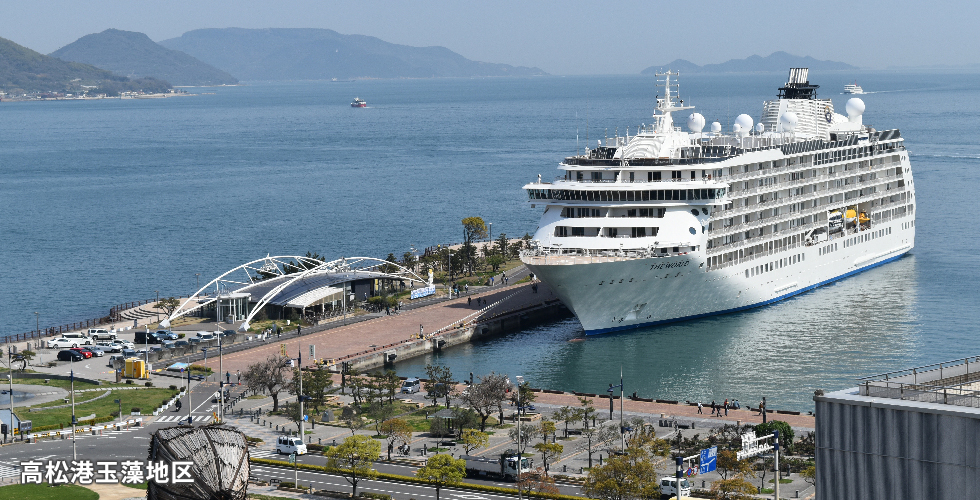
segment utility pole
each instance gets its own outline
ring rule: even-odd
[[[13,441],[13,432],[14,434],[13,420],[14,416],[13,411],[13,401],[12,380],[12,376],[13,372],[11,362],[11,353],[13,346],[8,345],[7,352],[8,350],[8,362],[9,374],[8,372],[9,389],[8,393],[10,397],[9,400],[10,421],[9,430],[11,437],[11,441]]]
[[[222,336],[222,332],[218,332],[219,365],[218,375],[219,387],[219,397],[218,418],[219,422],[223,422],[224,390],[224,384],[221,380],[222,374],[222,361],[223,361],[221,340]]]
[[[517,388],[517,427],[518,431],[517,442],[518,448],[517,471],[517,482],[520,483],[521,479],[521,473],[523,458],[523,451],[521,445],[522,441],[521,426],[521,411],[522,409],[520,396],[521,394],[521,386],[523,383],[523,376],[517,376],[514,378],[518,381]],[[519,499],[523,498],[520,486],[518,490]]]
[[[187,383],[187,388],[188,412],[188,425],[192,425],[193,420],[192,417],[191,391],[191,372],[190,365],[189,364],[187,370],[188,374]]]
[[[299,423],[300,439],[301,443],[305,441],[304,408],[304,398],[302,384],[303,380],[302,361],[302,352],[301,343],[298,341],[298,366],[299,386],[298,393],[299,415]]]
[[[617,387],[621,389],[620,408],[620,422],[621,442],[622,450],[625,451],[625,431],[624,424],[623,405],[624,393],[623,372],[621,366],[621,383],[617,386],[610,384],[608,389],[610,400],[610,418],[612,418],[613,408],[613,403],[612,401],[613,397],[612,393],[613,389]]]
[[[71,419],[72,427],[72,439],[73,461],[77,461],[76,434],[76,427],[77,421],[75,413],[74,383],[73,365],[75,359],[72,355],[71,360],[71,395],[72,415]]]

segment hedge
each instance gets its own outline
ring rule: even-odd
[[[105,415],[107,416],[93,418],[78,422],[77,427],[108,422],[115,420],[118,416],[110,415]],[[66,428],[70,429],[70,424],[54,424],[50,425],[32,427],[31,433],[35,433],[53,430],[63,430]]]
[[[301,470],[339,474],[340,470],[315,465],[298,463],[294,465],[286,461],[258,458],[250,458],[250,463],[289,468],[296,468]],[[458,489],[464,489],[494,493],[512,495],[516,493],[516,489],[465,483],[461,483],[452,487]],[[405,482],[429,486],[430,483],[413,476],[406,476],[379,472],[374,475],[374,479],[379,479]],[[567,495],[547,495],[536,492],[530,492],[528,496],[561,500],[581,500],[586,497]]]

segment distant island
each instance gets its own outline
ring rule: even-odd
[[[369,78],[413,78],[511,76],[535,76],[548,74],[537,68],[519,67],[503,64],[472,61],[444,47],[415,47],[390,43],[374,37],[361,35],[345,35],[329,29],[253,29],[228,28],[192,30],[179,37],[159,42],[162,46],[183,52],[243,80],[319,80]]]
[[[56,97],[68,95],[92,95],[115,96],[125,92],[159,93],[167,92],[171,87],[168,82],[154,78],[142,78],[132,79],[83,63],[69,62],[42,54],[6,39],[0,38],[0,92],[5,100],[14,97],[45,95]]]
[[[809,56],[799,57],[780,51],[765,57],[755,55],[742,59],[732,59],[723,63],[700,66],[684,59],[677,59],[667,64],[649,67],[641,71],[641,74],[652,74],[669,69],[686,73],[719,73],[742,72],[784,72],[793,67],[805,67],[814,70],[830,71],[845,70],[856,70],[860,68],[842,62],[828,61],[820,61]]]
[[[113,72],[117,75],[132,78],[152,77],[164,80],[179,86],[201,86],[235,84],[239,81],[233,76],[180,51],[169,49],[152,41],[148,36],[142,33],[110,29],[99,33],[87,35],[49,55],[65,61],[85,63]]]

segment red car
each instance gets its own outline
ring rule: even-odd
[[[79,353],[86,359],[88,359],[92,357],[93,353],[89,351],[82,348],[72,348],[69,350],[75,351]]]

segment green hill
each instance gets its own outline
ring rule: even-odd
[[[472,61],[444,47],[414,47],[389,43],[374,37],[358,35],[344,35],[328,29],[201,29],[188,32],[179,37],[159,42],[162,46],[182,51],[245,80],[319,80],[359,78],[418,78],[441,77],[519,76],[546,75],[541,69]]]
[[[89,92],[114,95],[124,91],[165,92],[171,85],[164,81],[151,78],[133,80],[87,64],[68,62],[36,52],[4,38],[0,38],[0,89],[10,94],[45,92],[80,92],[85,87],[90,87]]]
[[[49,55],[63,60],[89,64],[112,72],[118,75],[132,78],[153,77],[165,80],[175,85],[205,86],[210,85],[235,84],[239,81],[231,75],[182,52],[161,46],[142,33],[111,29],[99,33],[87,35]]]

